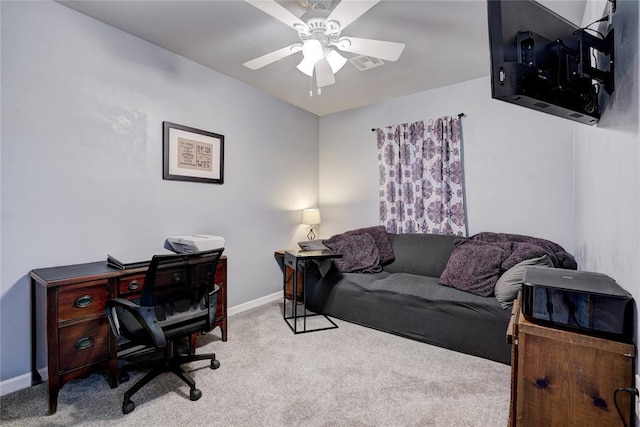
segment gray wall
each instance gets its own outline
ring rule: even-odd
[[[494,231],[527,234],[554,240],[571,252],[573,248],[572,208],[573,138],[572,122],[542,113],[491,99],[489,76],[454,85],[414,94],[345,112],[322,117],[320,121],[320,201],[323,214],[331,228],[323,226],[322,233],[331,234],[360,226],[378,224],[378,172],[375,134],[370,129],[389,125],[463,113],[463,144],[469,232]]]
[[[290,247],[304,236],[299,210],[318,203],[318,117],[271,97],[258,90],[52,2],[1,2],[2,32],[2,105],[1,232],[0,381],[28,374],[30,368],[29,271],[36,268],[101,260],[111,251],[162,247],[166,236],[199,232],[221,235],[227,239],[229,302],[230,307],[280,291],[282,277],[273,259],[273,250]],[[169,121],[225,135],[225,184],[218,185],[162,180],[162,121]]]
[[[602,272],[614,278],[638,300],[640,296],[640,134],[639,130],[640,114],[640,59],[639,54],[640,38],[638,26],[640,21],[639,2],[634,0],[617,1],[617,10],[613,18],[613,27],[615,31],[615,91],[611,97],[604,96],[604,113],[597,127],[576,126],[575,139],[575,251],[577,260],[583,269]],[[605,1],[588,2],[583,24],[587,25],[602,16]]]

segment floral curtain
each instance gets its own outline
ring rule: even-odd
[[[380,223],[385,226],[388,232],[399,233],[423,233],[467,235],[463,179],[461,124],[460,117],[445,116],[441,118],[391,126],[381,129],[376,129],[379,165],[380,187]]]

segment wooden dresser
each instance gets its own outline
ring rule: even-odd
[[[588,427],[621,426],[622,422],[615,407],[614,392],[618,387],[633,387],[634,345],[540,325],[529,322],[521,313],[519,300],[515,300],[508,335],[512,347],[512,370],[510,426],[524,427],[529,426],[562,427],[573,426]],[[618,393],[618,403],[626,424],[630,426],[632,400],[627,392]]]
[[[32,343],[32,384],[43,382],[37,368],[47,366],[47,374],[49,401],[49,415],[57,411],[57,399],[60,388],[68,381],[85,377],[100,369],[107,370],[111,388],[117,387],[117,347],[115,338],[111,332],[105,311],[107,299],[114,297],[133,298],[139,295],[144,285],[146,267],[120,270],[108,266],[106,261],[32,270],[30,274],[31,281],[32,321],[31,339]],[[205,280],[211,273],[211,263],[195,260],[188,262],[173,264],[161,270],[158,280],[179,285],[190,273]],[[223,341],[227,341],[227,259],[224,255],[218,264],[215,275],[215,282],[221,289],[218,301],[215,326],[220,327]]]

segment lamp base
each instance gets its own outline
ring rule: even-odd
[[[307,229],[308,233],[307,236],[308,240],[315,240],[317,236],[316,237],[317,227],[315,226],[308,226]]]

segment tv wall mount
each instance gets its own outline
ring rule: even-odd
[[[605,38],[601,38],[590,34],[586,28],[576,30],[575,38],[569,46],[559,39],[554,42],[550,42],[543,37],[533,32],[527,31],[519,31],[517,43],[519,63],[538,68],[538,73],[542,79],[550,79],[556,83],[560,89],[566,89],[574,80],[587,78],[595,80],[602,84],[607,94],[612,94],[614,90],[614,29],[610,30]],[[556,66],[554,71],[560,72],[555,79],[548,75],[547,68],[550,49],[555,52],[554,62]],[[539,58],[545,58],[544,63],[539,63]]]

